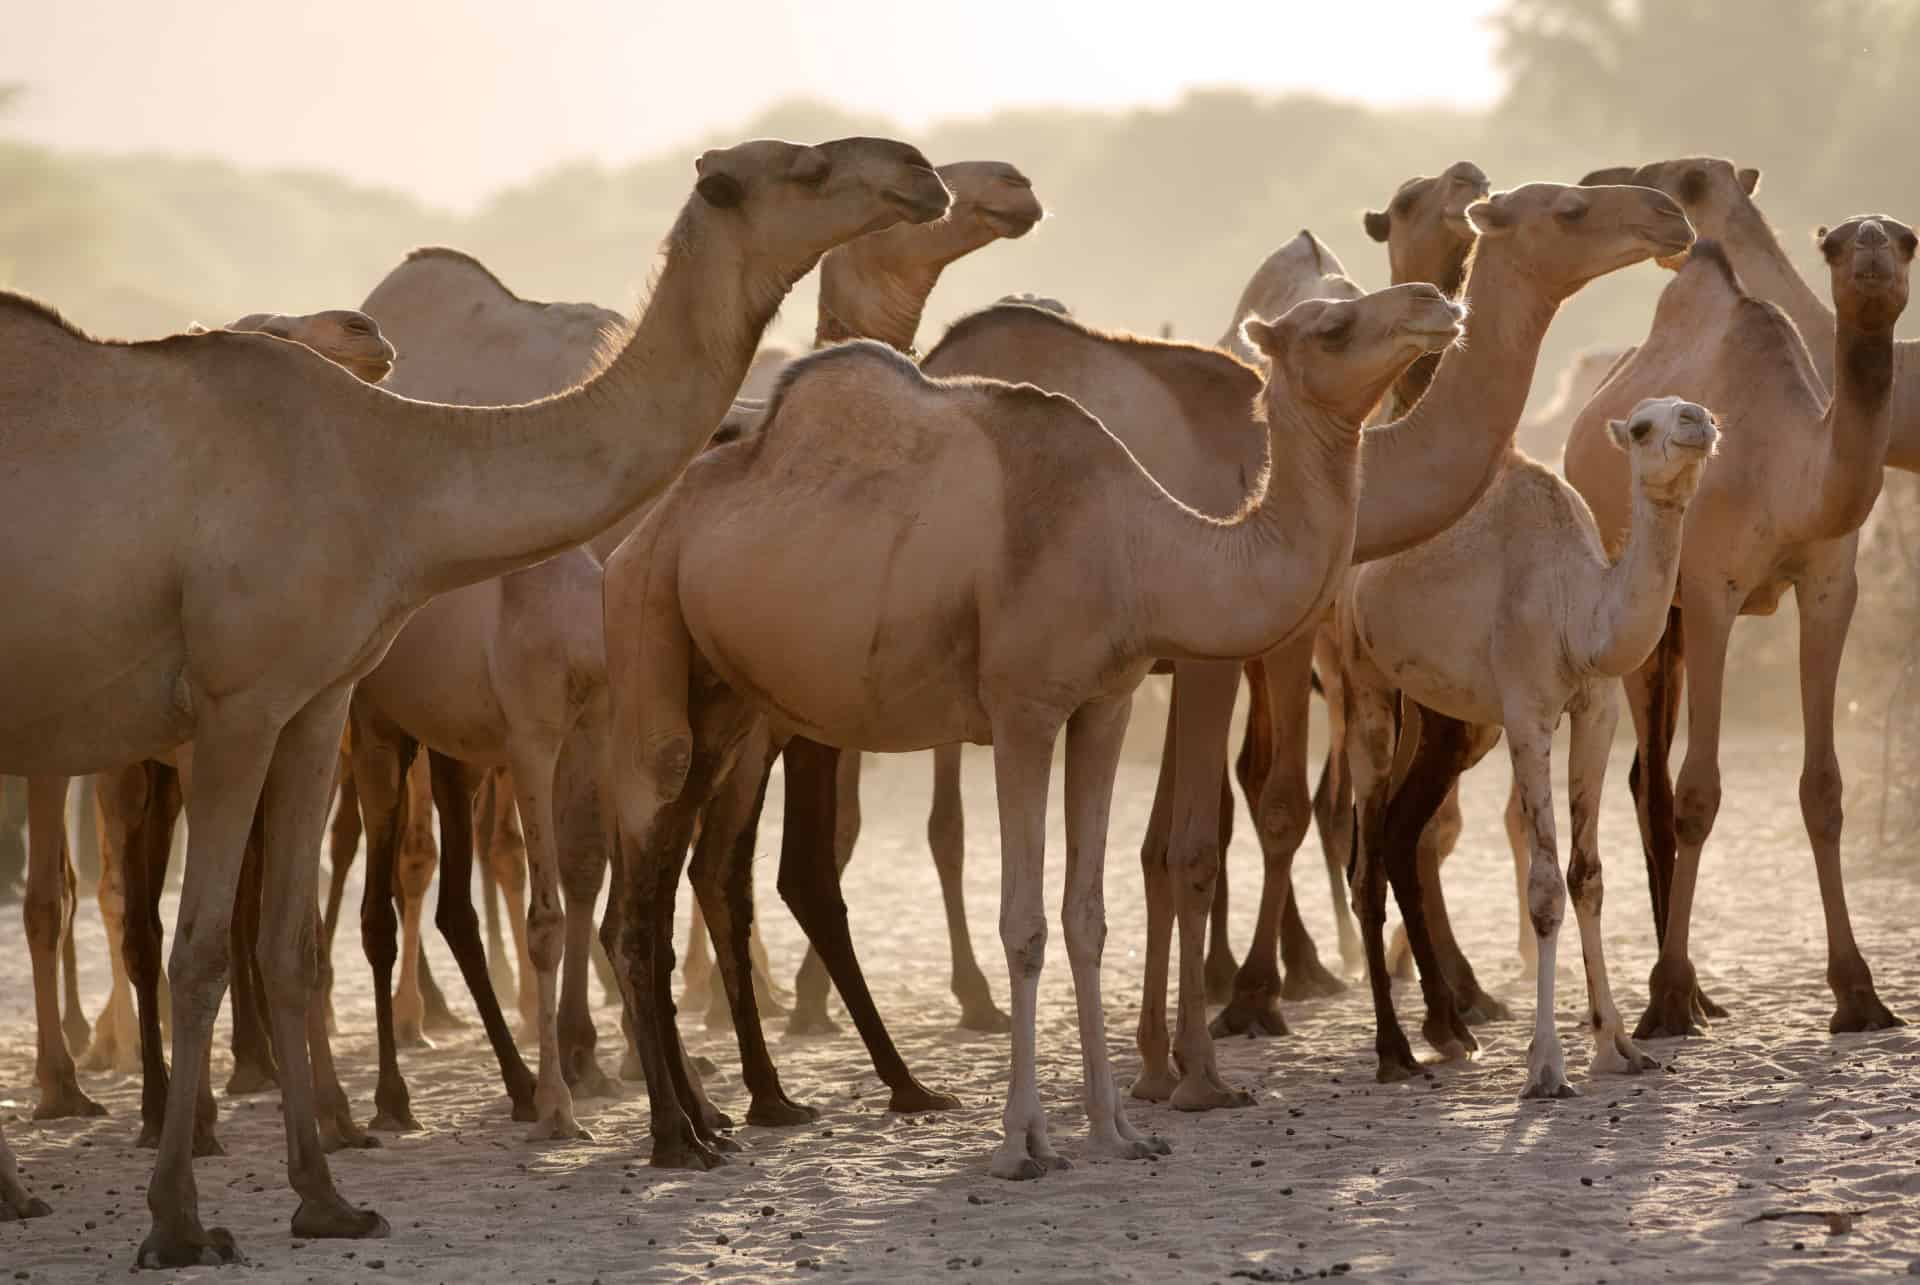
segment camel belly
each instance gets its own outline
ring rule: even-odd
[[[188,741],[193,733],[192,701],[183,678],[183,658],[175,648],[161,647],[118,670],[103,666],[66,667],[51,687],[13,681],[14,677],[64,668],[50,663],[36,664],[34,658],[10,649],[8,681],[0,685],[0,773],[23,775],[82,775],[160,754]]]

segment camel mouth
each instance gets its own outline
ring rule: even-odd
[[[1007,239],[1018,239],[1033,229],[1043,218],[1043,212],[1030,210],[1012,210],[996,209],[982,206],[980,210],[980,217],[1000,236]]]

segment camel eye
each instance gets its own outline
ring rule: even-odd
[[[1589,208],[1584,202],[1573,204],[1556,209],[1555,216],[1562,221],[1570,223],[1578,221],[1586,217]]]
[[[1344,346],[1350,339],[1353,329],[1352,318],[1343,318],[1325,323],[1318,333],[1319,337],[1326,346],[1333,348]]]
[[[1636,442],[1644,441],[1651,429],[1651,424],[1647,421],[1635,421],[1629,428],[1630,437]]]

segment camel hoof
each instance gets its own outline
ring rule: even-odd
[[[964,1005],[958,1024],[962,1029],[987,1034],[1009,1034],[1012,1028],[1011,1018],[989,999],[981,1003]]]
[[[161,1126],[157,1123],[150,1123],[144,1122],[135,1143],[137,1148],[152,1150],[158,1148],[161,1130]]]
[[[236,1064],[224,1089],[225,1094],[230,1097],[247,1096],[278,1088],[277,1068],[252,1062],[241,1062]]]
[[[1707,1027],[1695,1018],[1690,996],[1684,992],[1656,993],[1651,998],[1648,1007],[1636,1027],[1632,1038],[1638,1040],[1691,1037],[1704,1035]]]
[[[1589,1068],[1589,1078],[1604,1075],[1637,1075],[1646,1071],[1660,1069],[1662,1064],[1623,1036],[1597,1043]]]
[[[532,1123],[539,1119],[539,1113],[531,1086],[523,1092],[510,1095],[511,1104],[510,1119],[515,1122],[524,1123]]]
[[[1457,992],[1471,995],[1470,999],[1463,1003],[1456,1000],[1456,1010],[1461,1021],[1470,1026],[1483,1025],[1492,1022],[1502,1022],[1512,1020],[1512,1010],[1503,1002],[1475,986],[1469,992]]]
[[[834,1036],[840,1033],[840,1027],[823,1011],[806,1011],[796,1008],[789,1016],[786,1029],[787,1036],[794,1037]]]
[[[1048,1172],[1048,1168],[1038,1160],[1026,1155],[1004,1160],[997,1154],[988,1167],[991,1176],[1008,1181],[1031,1181],[1039,1179]]]
[[[335,1197],[328,1201],[303,1200],[291,1220],[292,1236],[309,1239],[364,1239],[389,1237],[391,1230],[386,1220],[374,1210],[356,1208]]]
[[[1730,1016],[1729,1011],[1706,994],[1695,982],[1693,994],[1693,1006],[1697,1013],[1705,1019],[1714,1020],[1723,1020]]]
[[[735,1126],[735,1122],[731,1116],[715,1107],[709,1102],[702,1102],[701,1107],[701,1121],[703,1129],[709,1134],[724,1130],[732,1130]]]
[[[929,1089],[910,1079],[908,1083],[893,1089],[887,1111],[900,1114],[910,1114],[955,1109],[962,1104],[957,1096]]]
[[[422,1020],[422,1028],[428,1033],[448,1033],[462,1031],[470,1026],[468,1020],[444,1008],[435,1009],[430,1008]]]
[[[589,1059],[568,1084],[574,1099],[610,1098],[615,1100],[624,1096],[624,1089],[611,1077],[604,1072],[595,1061]]]
[[[93,1101],[74,1083],[69,1083],[53,1093],[43,1096],[32,1117],[35,1121],[56,1119],[100,1117],[108,1114],[107,1109]]]
[[[403,1024],[396,1024],[394,1038],[396,1049],[432,1051],[436,1046],[424,1033],[422,1026],[417,1022]]]
[[[1477,1040],[1450,1007],[1444,1014],[1430,1013],[1423,1024],[1423,1036],[1445,1061],[1469,1061],[1478,1054],[1480,1047]]]
[[[202,1233],[195,1223],[184,1230],[164,1230],[156,1225],[143,1241],[137,1255],[137,1265],[144,1269],[164,1269],[197,1266],[217,1266],[243,1262],[231,1231],[217,1226]]]
[[[193,1142],[192,1153],[196,1158],[217,1157],[225,1157],[227,1153],[215,1134],[207,1130],[205,1131],[196,1131]]]
[[[1170,1105],[1178,1110],[1191,1112],[1248,1107],[1255,1104],[1255,1097],[1251,1092],[1233,1089],[1218,1081],[1205,1077],[1192,1077],[1183,1080],[1176,1086],[1168,1100]]]
[[[1905,1020],[1888,1010],[1869,984],[1866,988],[1852,989],[1840,995],[1837,1008],[1828,1025],[1831,1034],[1877,1031],[1906,1025]]]
[[[725,1156],[694,1138],[672,1140],[655,1138],[650,1163],[653,1167],[705,1171],[709,1171],[729,1163]]]
[[[330,1154],[339,1150],[368,1149],[381,1146],[378,1138],[361,1129],[351,1118],[345,1107],[337,1110],[322,1112],[317,1120],[323,1152]]]
[[[1288,963],[1279,996],[1285,1000],[1296,1001],[1337,996],[1348,990],[1346,982],[1325,968],[1316,956],[1297,963]]]
[[[746,1122],[750,1125],[773,1127],[789,1127],[812,1122],[820,1117],[819,1109],[793,1102],[781,1095],[753,1099],[746,1116]]]
[[[688,1060],[690,1068],[704,1080],[715,1076],[719,1071],[718,1063],[703,1055],[689,1055]],[[637,1077],[625,1076],[625,1069],[623,1065],[623,1078],[629,1079]],[[638,1078],[644,1078],[644,1072],[638,1072]]]
[[[556,1109],[537,1123],[535,1128],[527,1136],[527,1141],[592,1141],[592,1135],[575,1121],[569,1113],[564,1113]]]
[[[1140,1160],[1168,1153],[1164,1150],[1156,1150],[1152,1141],[1146,1138],[1116,1138],[1096,1144],[1093,1149],[1105,1157],[1124,1160]]]
[[[710,1147],[721,1154],[739,1153],[744,1150],[743,1144],[729,1136],[717,1133],[702,1140]]]
[[[1421,1073],[1422,1069],[1402,1037],[1397,1047],[1377,1049],[1378,1063],[1376,1071],[1376,1082],[1384,1084],[1405,1081]]]
[[[1581,1096],[1580,1092],[1566,1081],[1563,1074],[1556,1072],[1549,1072],[1532,1079],[1520,1095],[1521,1100],[1564,1100]]]
[[[367,1125],[369,1129],[383,1132],[400,1133],[421,1131],[422,1127],[408,1108],[402,1108],[396,1111],[380,1107]]]
[[[1150,1073],[1143,1070],[1130,1087],[1130,1096],[1143,1101],[1162,1102],[1169,1100],[1180,1082],[1171,1072]]]
[[[1254,995],[1239,994],[1209,1023],[1208,1032],[1215,1040],[1237,1035],[1252,1038],[1280,1037],[1290,1035],[1290,1029],[1273,994]]]
[[[29,1196],[19,1203],[0,1200],[0,1223],[49,1216],[52,1211],[51,1206],[41,1199]]]

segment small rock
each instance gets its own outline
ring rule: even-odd
[[[379,1270],[383,1270],[386,1265],[384,1259],[371,1259],[367,1261],[367,1265],[370,1269]]]
[[[1265,1166],[1267,1162],[1263,1159],[1254,1159],[1250,1161],[1250,1167],[1256,1169]]]
[[[968,1203],[972,1205],[982,1205],[986,1203],[980,1195],[976,1194],[969,1194],[967,1198]]]
[[[760,1209],[762,1216],[769,1217],[773,1216],[775,1212],[774,1206],[766,1205]]]
[[[728,1234],[722,1233],[716,1236],[715,1243],[725,1245],[731,1243]]]
[[[1579,1180],[1581,1185],[1588,1187],[1594,1186],[1594,1181],[1591,1177],[1583,1176]]]

